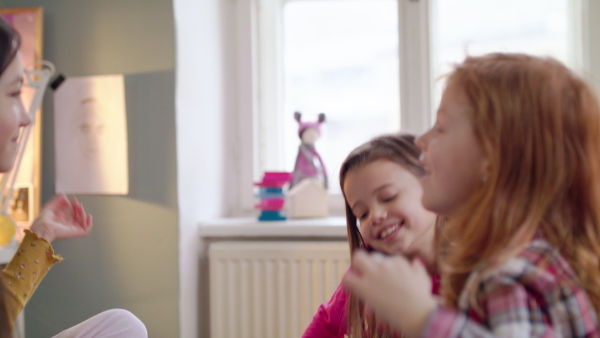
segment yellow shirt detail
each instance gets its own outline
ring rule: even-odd
[[[15,321],[18,316],[35,291],[40,282],[53,265],[62,260],[61,255],[55,255],[51,244],[33,232],[25,229],[25,236],[13,257],[2,272],[2,277],[7,289],[6,299],[6,305],[11,325]]]

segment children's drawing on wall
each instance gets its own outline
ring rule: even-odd
[[[68,77],[56,90],[54,95],[55,109],[56,177],[56,191],[70,194],[128,194],[128,176],[126,120],[123,75],[107,75],[88,77]]]
[[[107,120],[107,108],[95,97],[83,98],[79,105],[79,112],[72,115],[71,128],[80,150],[82,159],[92,161],[99,161],[102,156],[103,144],[108,143],[106,127],[110,125],[110,121]]]

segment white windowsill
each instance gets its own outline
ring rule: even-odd
[[[326,238],[347,238],[346,224],[345,217],[332,217],[313,219],[292,219],[284,221],[258,221],[256,217],[246,217],[242,218],[224,218],[200,222],[199,227],[199,234],[201,238],[255,237],[303,237]]]

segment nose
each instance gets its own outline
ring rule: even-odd
[[[30,125],[32,121],[32,117],[30,115],[26,110],[23,104],[22,100],[20,100],[20,105],[19,110],[20,108],[19,119],[19,125],[20,127],[24,127]]]
[[[418,139],[415,140],[415,144],[423,153],[426,149],[427,139],[429,132],[430,131],[428,131],[416,138]]]
[[[378,210],[374,210],[371,215],[371,223],[373,226],[380,225],[387,217],[387,211],[383,208],[379,208]]]

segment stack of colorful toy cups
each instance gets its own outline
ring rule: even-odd
[[[262,182],[256,183],[254,184],[260,188],[260,192],[255,196],[261,200],[255,207],[261,210],[261,213],[258,218],[259,221],[277,221],[286,220],[286,216],[281,213],[284,206],[285,199],[285,195],[283,191],[283,186],[291,180],[291,173],[287,172],[265,172]]]

